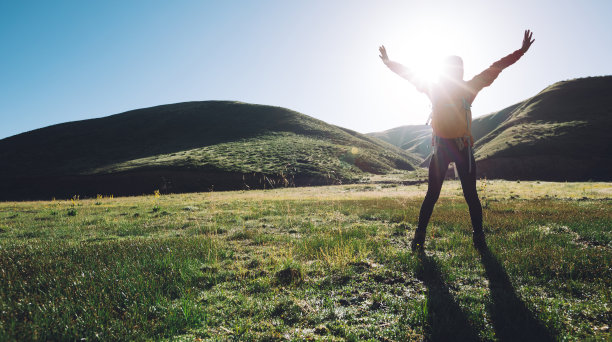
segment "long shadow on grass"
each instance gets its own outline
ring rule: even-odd
[[[503,266],[491,252],[487,246],[479,249],[479,250],[489,283],[490,292],[492,301],[489,311],[494,329],[498,338],[503,341],[554,341],[553,336],[540,321],[537,320],[533,314],[526,306],[517,295],[515,290]]]
[[[439,264],[431,257],[422,252],[418,254],[420,264],[417,270],[417,278],[421,280],[427,288],[427,321],[426,334],[428,340],[437,341],[475,341],[479,340],[476,330],[470,322],[465,313],[455,301],[442,277]]]

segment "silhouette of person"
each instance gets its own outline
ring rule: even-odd
[[[385,47],[379,47],[380,57],[387,67],[413,84],[417,90],[426,94],[432,103],[432,111],[431,115],[433,154],[429,164],[428,189],[420,210],[418,225],[411,244],[412,250],[422,249],[425,241],[427,226],[437,200],[450,162],[455,162],[462,186],[464,197],[468,205],[473,229],[473,243],[478,248],[486,246],[482,223],[482,210],[476,188],[476,167],[472,149],[474,141],[471,132],[471,105],[479,91],[491,84],[503,70],[521,58],[534,41],[530,30],[526,30],[521,48],[494,63],[488,68],[468,81],[463,81],[463,60],[457,56],[450,56],[445,59],[440,80],[433,84],[420,79],[408,68],[399,63],[389,60]]]

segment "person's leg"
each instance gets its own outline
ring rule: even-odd
[[[418,248],[422,248],[425,240],[426,228],[432,214],[434,206],[440,194],[441,189],[448,167],[449,162],[445,152],[439,147],[436,155],[432,156],[429,167],[428,189],[420,210],[418,224],[411,247],[414,250]]]
[[[482,224],[482,209],[480,201],[478,197],[476,186],[476,166],[473,154],[469,155],[467,149],[460,152],[461,158],[455,161],[461,182],[463,193],[468,206],[473,229],[474,244],[480,245],[484,243],[484,234]],[[472,158],[471,163],[472,167],[470,173],[468,158]]]

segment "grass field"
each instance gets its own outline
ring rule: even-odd
[[[472,247],[468,212],[458,182],[446,182],[429,227],[425,255],[412,254],[408,248],[426,185],[369,184],[236,192],[219,192],[63,201],[0,203],[0,340],[131,340],[154,339],[205,340],[372,340],[393,341],[416,340],[609,340],[612,317],[612,183],[562,183],[487,181],[478,181],[489,248],[481,253]]]

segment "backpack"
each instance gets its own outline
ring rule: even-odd
[[[460,100],[446,101],[432,101],[432,111],[426,123],[426,126],[431,120],[432,130],[432,145],[434,148],[434,154],[436,153],[440,137],[447,139],[454,139],[460,151],[464,148],[468,148],[469,162],[469,171],[471,174],[471,155],[473,152],[473,146],[474,142],[471,130],[472,115],[471,112],[471,103],[465,97],[461,97]]]

